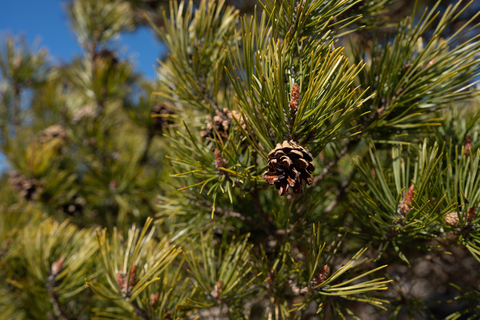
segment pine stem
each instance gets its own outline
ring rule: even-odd
[[[355,175],[357,171],[353,171],[348,178],[348,179],[343,182],[340,187],[338,193],[336,197],[326,208],[324,212],[325,214],[329,214],[330,213],[334,210],[338,203],[341,203],[343,199],[347,194],[347,190]]]
[[[152,140],[153,142],[154,135],[152,132],[148,132],[147,137],[145,148],[142,156],[139,162],[141,164],[139,165],[143,165],[147,162],[148,158],[148,154],[151,146]]]
[[[13,95],[13,108],[12,112],[13,112],[12,118],[12,122],[14,130],[14,132],[17,132],[17,130],[20,124],[20,114],[21,94],[20,85],[17,83],[14,84]]]
[[[260,218],[263,228],[267,233],[267,234],[271,234],[275,233],[276,228],[274,226],[271,222],[268,216],[263,209],[259,196],[259,194],[258,189],[255,188],[253,192],[251,194],[255,209]]]
[[[327,164],[322,171],[322,173],[315,178],[313,182],[312,187],[316,185],[324,179],[326,175],[330,173],[330,172],[337,164],[339,160],[357,146],[360,142],[364,131],[375,121],[383,114],[385,110],[384,105],[382,107],[376,110],[368,120],[362,125],[360,129],[360,133],[355,136],[344,146],[340,152],[336,154],[334,159]]]
[[[53,312],[56,319],[63,320],[70,320],[70,319],[66,314],[58,299],[58,296],[54,289],[55,285],[55,275],[51,274],[48,278],[47,286],[46,287],[49,298],[50,301],[53,307]]]
[[[134,307],[135,311],[136,314],[142,318],[146,320],[149,320],[149,318],[145,310],[144,310],[138,305],[136,301],[129,301],[130,304]]]

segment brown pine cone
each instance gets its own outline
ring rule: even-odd
[[[311,153],[303,147],[291,140],[292,141],[285,141],[281,144],[277,144],[276,148],[268,154],[268,170],[263,175],[263,177],[269,185],[275,184],[281,196],[285,195],[290,187],[293,189],[294,193],[298,194],[303,192],[303,180],[309,185],[311,185],[313,181],[313,177],[311,173],[315,170]]]
[[[460,221],[457,212],[451,212],[445,216],[445,222],[449,225],[454,227],[458,227],[460,225]],[[467,221],[469,222],[475,219],[477,211],[477,207],[473,206],[467,210]],[[462,217],[465,215],[461,211],[460,216]]]
[[[86,105],[82,107],[78,109],[77,109],[73,112],[72,121],[73,124],[78,124],[83,121],[86,120],[91,120],[97,117],[99,112],[98,113],[98,109],[95,106],[91,105]]]
[[[163,129],[164,129],[173,123],[169,116],[174,114],[173,110],[167,106],[163,104],[158,104],[153,107],[151,112],[151,116],[153,119],[153,125],[155,130],[159,132],[163,131]]]
[[[54,139],[58,139],[61,144],[65,143],[67,139],[67,135],[66,131],[63,126],[56,124],[58,125],[52,125],[41,131],[39,137],[39,141],[42,145],[43,144],[47,143]]]
[[[95,70],[101,70],[109,68],[113,66],[117,65],[118,61],[117,54],[107,49],[104,49],[98,52],[95,52],[93,61],[94,61]]]
[[[213,124],[210,116],[206,117],[208,122],[206,127],[202,126],[200,134],[201,138],[214,139],[215,137],[215,129],[223,140],[224,139],[228,138],[229,131],[233,121],[235,123],[234,117],[245,129],[241,115],[238,111],[231,111],[224,107],[223,111],[216,110],[216,114],[213,118]]]
[[[12,173],[9,177],[8,181],[14,190],[20,194],[25,200],[29,201],[33,201],[38,200],[39,196],[43,192],[43,188],[39,180],[33,179],[28,178],[20,173]]]
[[[84,209],[86,205],[86,199],[78,195],[74,195],[70,200],[58,208],[58,210],[66,214],[73,216],[79,216],[82,214]]]

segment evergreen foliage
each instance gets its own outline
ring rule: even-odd
[[[84,54],[67,64],[53,64],[46,50],[29,46],[21,36],[0,39],[0,144],[8,165],[0,181],[0,319],[398,319],[417,318],[476,319],[479,311],[480,219],[476,213],[480,202],[480,91],[476,82],[480,76],[479,4],[381,0],[263,0],[255,8],[247,1],[172,1],[72,0],[65,9]],[[158,77],[151,82],[133,71],[133,62],[119,56],[114,39],[147,21],[169,51],[157,64]],[[400,16],[398,5],[407,7],[408,16]]]

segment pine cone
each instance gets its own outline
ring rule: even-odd
[[[39,141],[42,144],[47,143],[56,138],[63,144],[67,139],[67,134],[64,128],[60,125],[52,125],[40,132]]]
[[[86,202],[85,198],[82,197],[77,195],[74,195],[70,200],[58,208],[58,210],[66,214],[73,216],[80,216],[83,212],[85,205],[86,207]]]
[[[95,52],[94,57],[94,62],[95,70],[102,70],[108,68],[109,68],[118,64],[118,61],[117,54],[107,49],[104,49],[98,52]]]
[[[313,181],[313,177],[311,173],[315,170],[311,153],[307,150],[293,141],[285,141],[281,144],[277,144],[276,148],[268,154],[268,170],[263,175],[263,177],[269,185],[275,184],[281,196],[285,195],[290,187],[297,194],[303,192],[303,180],[309,185],[311,185]]]
[[[14,173],[9,176],[8,182],[12,185],[12,187],[16,192],[20,193],[21,196],[28,201],[33,201],[38,199],[40,195],[43,191],[40,181],[35,179],[31,179],[19,173]]]
[[[457,212],[451,212],[445,216],[445,222],[449,225],[453,227],[457,227],[460,225],[460,221]],[[475,219],[477,211],[477,207],[473,206],[467,210],[467,221],[469,222]],[[460,216],[463,217],[464,213],[460,212]]]
[[[201,138],[214,139],[215,137],[215,129],[223,140],[228,138],[229,131],[233,121],[234,124],[235,122],[234,118],[237,119],[241,126],[245,129],[245,126],[242,119],[241,114],[237,111],[231,111],[224,107],[223,111],[216,110],[216,114],[213,119],[213,124],[209,115],[206,118],[208,122],[207,126],[202,126],[200,134]]]
[[[169,117],[169,116],[174,114],[174,111],[170,108],[163,104],[158,104],[153,107],[151,112],[151,116],[153,120],[154,129],[159,132],[163,131],[163,129],[165,129],[169,125],[173,124],[173,122]]]
[[[78,109],[77,109],[73,112],[72,121],[73,124],[77,124],[85,120],[89,119],[93,119],[97,117],[99,112],[97,108],[91,105],[86,105],[82,107]]]

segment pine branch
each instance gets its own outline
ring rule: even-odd
[[[17,132],[20,124],[20,107],[21,103],[20,98],[21,100],[21,92],[20,85],[17,83],[13,83],[13,103],[12,107],[13,111],[12,120],[13,128],[14,132]]]
[[[148,154],[154,137],[154,134],[151,132],[148,132],[146,141],[143,153],[139,161],[140,166],[141,165],[143,165],[147,162],[148,158]]]
[[[337,164],[339,160],[343,158],[347,154],[348,154],[361,142],[362,136],[371,124],[373,124],[378,118],[384,114],[385,110],[385,106],[382,107],[374,111],[372,114],[361,126],[358,134],[351,138],[348,142],[342,149],[342,150],[335,155],[334,159],[329,162],[318,176],[316,176],[312,185],[314,186],[321,182],[327,175],[331,173],[331,171]]]
[[[341,185],[337,192],[337,195],[335,199],[331,201],[329,205],[325,208],[324,213],[325,214],[329,214],[335,209],[338,204],[343,202],[348,194],[347,191],[357,172],[357,171],[354,170],[350,175]]]
[[[144,320],[148,320],[150,319],[146,311],[140,307],[136,301],[132,301],[128,300],[129,304],[133,306],[135,310],[136,315],[137,315],[144,319]]]
[[[52,264],[50,274],[47,279],[46,287],[49,299],[53,307],[54,316],[60,320],[74,320],[68,316],[60,302],[58,295],[55,291],[55,287],[56,283],[55,279],[58,274],[62,268],[63,263],[65,258],[61,258]]]

